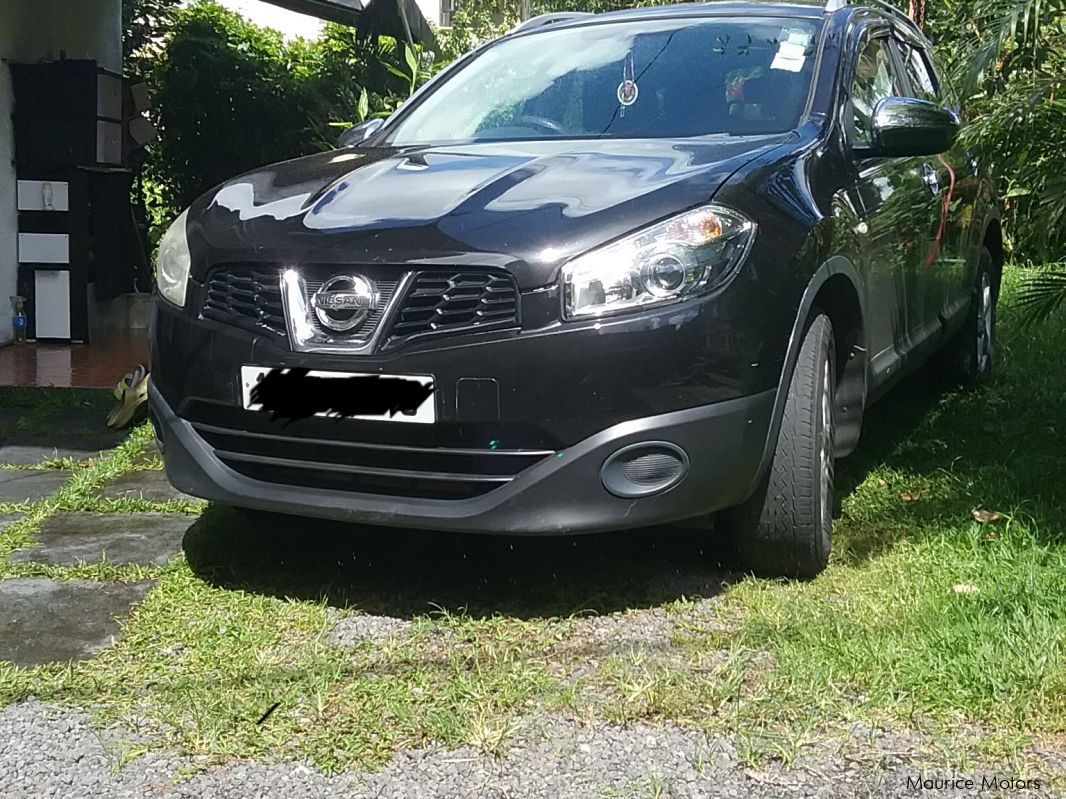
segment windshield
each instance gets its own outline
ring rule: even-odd
[[[786,132],[796,126],[808,98],[820,20],[768,18],[678,18],[595,24],[551,30],[505,39],[481,52],[390,126],[384,140],[389,145],[403,145],[466,141],[555,138],[674,138],[721,134],[742,135]]]

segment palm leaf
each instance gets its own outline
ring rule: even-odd
[[[1024,310],[1023,325],[1041,323],[1066,305],[1066,263],[1039,272],[1025,280],[1013,304]]]
[[[979,33],[972,45],[972,53],[964,62],[960,71],[960,88],[963,96],[968,97],[974,92],[989,69],[1010,41],[1019,46],[1026,44],[1035,49],[1040,35],[1045,26],[1052,24],[1066,11],[1066,0],[1008,0],[1004,2],[993,1],[988,3],[978,3],[978,12],[972,21]]]

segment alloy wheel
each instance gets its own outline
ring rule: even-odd
[[[983,374],[987,373],[991,367],[993,352],[993,341],[994,309],[991,280],[988,272],[984,271],[981,275],[977,299],[977,336],[976,349],[978,373]]]
[[[821,411],[822,421],[819,452],[819,461],[822,530],[829,530],[832,519],[833,451],[832,384],[830,362],[828,358],[824,362],[821,391]]]

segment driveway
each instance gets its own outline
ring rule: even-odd
[[[1057,450],[1053,435],[1024,419],[1029,407],[1046,416],[1047,406],[1025,377],[1024,362],[979,402],[906,384],[909,400],[892,406],[866,431],[860,458],[843,469],[838,552],[827,574],[807,585],[760,581],[735,573],[718,537],[692,529],[667,528],[579,538],[515,539],[351,527],[207,506],[168,487],[146,428],[124,437],[100,431],[108,398],[68,392],[0,399],[0,633],[0,726],[0,797],[529,797],[912,796],[1062,796],[1066,762],[1060,541],[1054,532],[1055,489],[1037,478]],[[984,426],[1009,425],[1022,451],[983,459]],[[971,515],[979,500],[1003,519]],[[1027,498],[1029,518],[1014,510],[1016,494]]]

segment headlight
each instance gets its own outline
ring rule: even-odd
[[[746,256],[756,232],[756,224],[737,211],[711,204],[681,214],[579,257],[564,266],[561,275],[566,319],[595,316],[674,302],[718,285],[736,269]]]
[[[191,259],[186,232],[188,210],[181,214],[164,235],[159,244],[156,267],[157,286],[162,297],[180,307],[184,305],[191,263]]]

